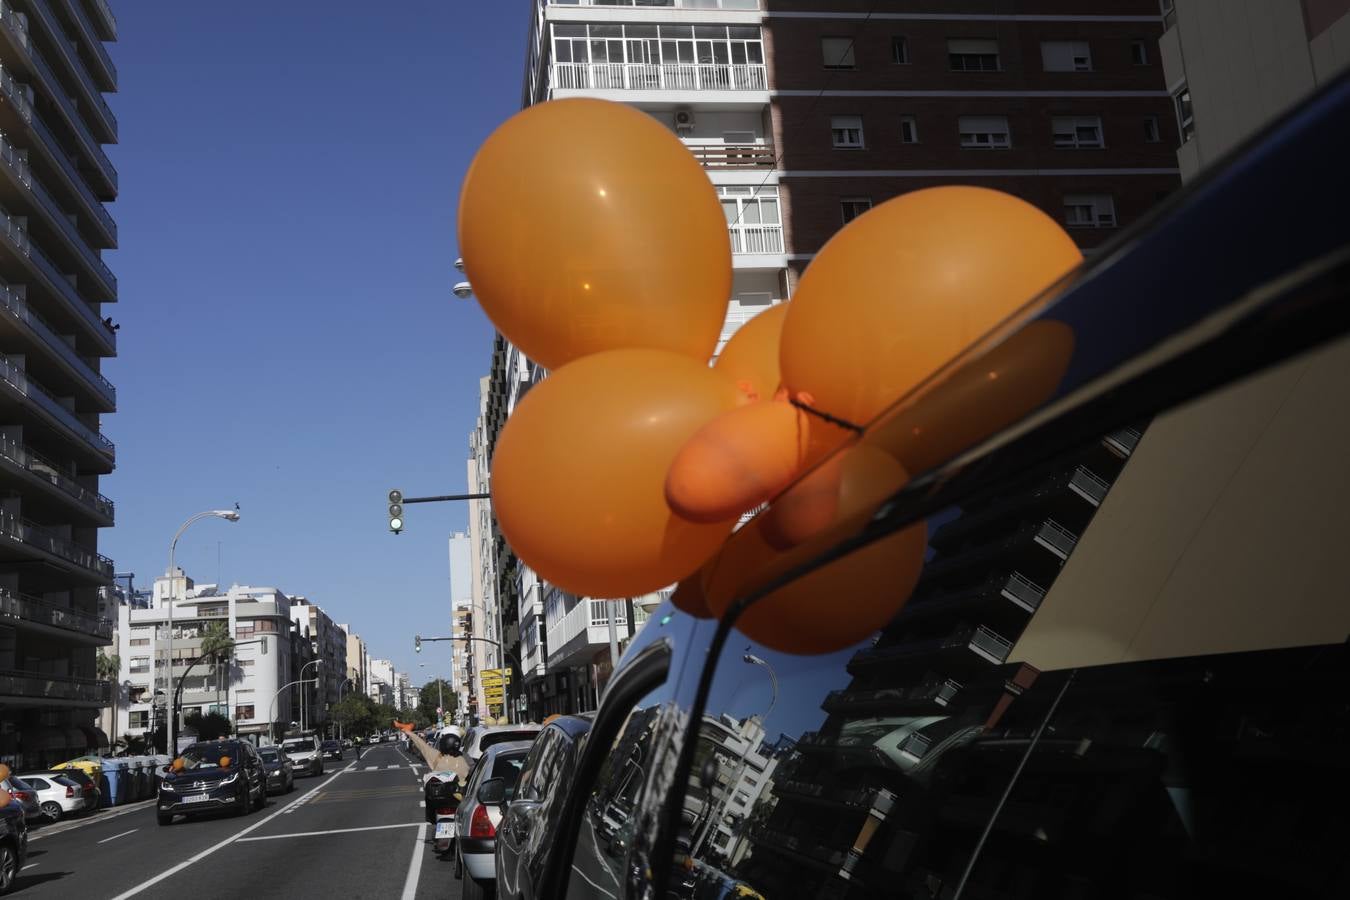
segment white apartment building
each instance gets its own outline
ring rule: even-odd
[[[315,678],[316,684],[301,686],[305,692],[308,704],[308,723],[311,727],[322,730],[328,721],[328,711],[337,703],[344,681],[347,677],[347,635],[345,629],[333,621],[321,607],[302,596],[293,596],[291,600],[291,616],[301,633],[309,639],[313,658],[321,660],[321,664],[306,671],[306,678]]]
[[[451,624],[451,637],[466,638],[472,636],[472,613],[474,602],[475,571],[477,564],[473,538],[468,534],[458,532],[450,536],[448,544]],[[449,681],[458,701],[458,710],[467,709],[471,673],[469,663],[472,657],[474,641],[451,641],[447,653],[451,667]],[[473,492],[474,460],[470,460],[470,488]],[[471,507],[470,512],[471,522],[479,511]],[[481,501],[474,502],[486,507],[488,503]]]
[[[393,663],[386,659],[370,658],[368,665],[368,695],[377,702],[395,706],[397,685],[396,676]]]
[[[490,500],[471,500],[469,504],[470,601],[469,615],[455,612],[456,625],[463,636],[476,639],[464,641],[457,649],[460,654],[455,659],[455,676],[461,685],[460,708],[481,718],[488,714],[477,672],[503,666],[501,651],[486,641],[498,641],[502,632],[498,585],[498,553]],[[490,377],[483,377],[479,382],[480,400],[479,414],[469,440],[470,456],[467,462],[467,484],[471,493],[490,493],[489,449],[492,433],[488,412]]]
[[[350,680],[343,691],[343,697],[348,692],[366,693],[368,680],[367,665],[368,657],[363,639],[353,632],[348,624],[341,624],[337,626],[346,634],[346,676]]]
[[[181,570],[177,570],[172,630],[172,669],[170,663],[167,576],[156,579],[151,609],[119,606],[117,654],[121,657],[121,682],[127,686],[125,732],[137,737],[153,729],[157,717],[163,721],[178,679],[186,674],[180,714],[219,712],[234,721],[240,734],[268,735],[274,723],[282,729],[299,714],[292,708],[290,691],[278,693],[290,678],[291,600],[277,588],[234,585],[222,593],[215,584],[196,586]],[[191,665],[200,655],[202,633],[211,623],[223,622],[237,643],[230,666],[217,668],[203,664]]]

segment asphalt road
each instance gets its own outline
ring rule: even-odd
[[[390,743],[366,750],[360,760],[328,761],[325,776],[297,778],[292,794],[269,796],[266,808],[241,817],[213,815],[158,826],[152,805],[118,815],[31,833],[29,861],[17,880],[15,896],[22,898],[174,898],[266,898],[344,900],[355,898],[459,898],[461,884],[453,878],[453,861],[436,857],[422,808],[421,777],[425,768]]]

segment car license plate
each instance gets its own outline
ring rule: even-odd
[[[210,799],[209,795],[205,794],[200,794],[196,795],[189,795],[182,797],[181,802],[186,804],[191,803],[203,802]]]
[[[445,820],[436,822],[435,839],[452,839],[456,836],[455,832],[456,824],[454,821]]]

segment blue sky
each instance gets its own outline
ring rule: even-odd
[[[449,671],[447,652],[413,653],[411,636],[448,630],[447,536],[468,522],[462,503],[413,506],[403,536],[387,532],[384,496],[394,486],[411,495],[464,491],[467,439],[477,408],[477,382],[490,363],[490,325],[475,305],[453,299],[458,185],[478,144],[518,106],[529,0],[476,3],[406,0],[385,7],[346,0],[293,0],[271,4],[150,3],[116,2],[120,40],[110,48],[120,76],[120,93],[109,98],[119,120],[121,144],[108,150],[120,172],[121,196],[110,208],[119,223],[121,247],[107,256],[119,278],[121,302],[104,308],[121,325],[119,355],[103,368],[118,389],[119,412],[104,418],[104,430],[118,446],[118,468],[101,486],[117,505],[117,526],[101,533],[100,550],[144,587],[167,566],[167,545],[181,521],[201,509],[242,505],[242,522],[202,521],[179,541],[178,561],[198,582],[250,583],[308,596],[367,639],[371,655],[391,657],[418,682]]]

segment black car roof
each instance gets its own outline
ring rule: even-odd
[[[574,741],[579,739],[590,730],[592,723],[591,717],[585,717],[573,715],[564,715],[546,724],[545,728],[556,728],[564,732],[567,737]]]

